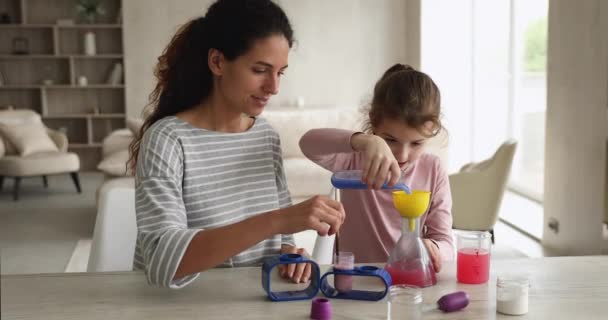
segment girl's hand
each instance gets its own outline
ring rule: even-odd
[[[426,247],[430,257],[436,273],[440,272],[442,266],[442,262],[440,252],[438,247],[432,240],[428,239],[422,239]]]
[[[344,221],[345,215],[343,207],[341,203],[325,196],[315,196],[296,205],[279,210],[277,215],[278,231],[282,234],[291,234],[306,230],[315,229],[318,234],[323,236],[328,235],[332,235],[337,232]]]
[[[300,263],[298,264],[279,265],[278,268],[279,273],[282,277],[286,279],[291,279],[295,283],[304,283],[310,280],[311,272],[311,267],[310,263]],[[295,253],[299,254],[305,257],[309,258],[309,255],[304,248],[296,248],[292,246],[288,245],[282,245],[281,252],[282,254]]]
[[[390,187],[394,186],[398,181],[401,176],[401,171],[398,164],[390,148],[387,144],[385,140],[378,136],[368,134],[358,133],[351,136],[351,144],[354,150],[363,153],[363,168],[362,181],[367,184],[370,188],[377,189],[381,189],[383,184],[387,182]]]

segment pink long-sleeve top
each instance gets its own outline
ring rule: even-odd
[[[345,209],[346,219],[340,230],[340,251],[354,252],[356,262],[365,263],[386,262],[391,251],[401,235],[401,217],[393,205],[392,190],[358,190],[346,189],[341,191],[341,201]],[[413,163],[408,166],[403,173],[401,180],[413,190],[431,191],[431,202],[428,210],[420,217],[422,237],[433,240],[438,246],[443,260],[452,260],[454,256],[453,240],[451,231],[452,221],[451,209],[452,201],[447,172],[441,167],[439,158],[433,155],[424,153]],[[363,155],[353,150],[350,141],[354,131],[339,129],[314,129],[307,132],[300,140],[300,147],[305,156],[319,165],[333,172],[343,170],[359,170],[363,168]]]

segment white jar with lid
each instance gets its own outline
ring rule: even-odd
[[[508,274],[506,275],[499,275],[497,279],[497,287],[496,298],[497,312],[509,315],[522,315],[528,313],[528,303],[530,282],[528,276]]]

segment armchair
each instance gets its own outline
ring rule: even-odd
[[[44,188],[48,187],[47,176],[66,173],[70,174],[79,194],[81,190],[78,174],[80,167],[79,157],[75,153],[67,152],[68,144],[67,137],[62,133],[45,127],[41,120],[40,115],[31,110],[8,110],[0,112],[0,191],[5,178],[15,178],[13,197],[15,201],[19,199],[19,187],[22,178],[39,176],[43,178]]]
[[[450,175],[449,179],[453,202],[452,211],[454,229],[488,231],[492,234],[492,242],[494,242],[494,235],[493,228],[498,219],[499,210],[510,172],[512,162],[516,149],[517,142],[513,139],[503,143],[491,158],[478,163],[470,163],[462,167],[460,171]]]

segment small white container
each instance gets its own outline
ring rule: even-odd
[[[497,281],[497,287],[496,298],[497,312],[508,315],[522,315],[528,313],[528,306],[530,282],[528,277],[524,275],[499,275]]]
[[[88,79],[84,76],[79,76],[77,80],[78,85],[81,86],[87,86],[88,84]]]

